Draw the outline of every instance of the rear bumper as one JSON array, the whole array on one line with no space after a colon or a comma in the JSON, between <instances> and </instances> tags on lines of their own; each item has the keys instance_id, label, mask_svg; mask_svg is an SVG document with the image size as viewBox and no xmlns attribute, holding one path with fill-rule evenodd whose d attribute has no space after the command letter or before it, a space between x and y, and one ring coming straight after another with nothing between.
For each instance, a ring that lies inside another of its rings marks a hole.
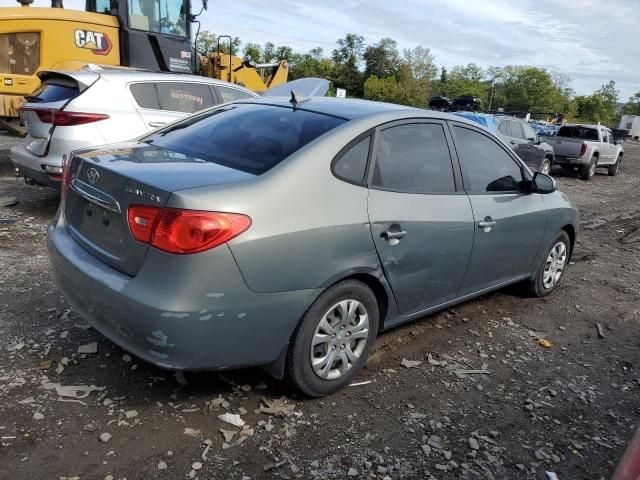
<instances>
[{"instance_id":1,"label":"rear bumper","mask_svg":"<svg viewBox=\"0 0 640 480\"><path fill-rule=\"evenodd\" d=\"M138 357L161 367L180 370L221 369L267 364L275 361L286 346L299 320L319 292L315 290L304 290L263 294L251 291L245 283L227 245L197 255L181 256L167 254L150 248L143 266L135 277L129 277L109 267L83 249L68 233L63 216L58 216L48 228L48 248L55 282L73 309L91 325L115 343Z\"/></svg>"},{"instance_id":2,"label":"rear bumper","mask_svg":"<svg viewBox=\"0 0 640 480\"><path fill-rule=\"evenodd\" d=\"M21 144L11 148L9 155L11 162L21 175L40 185L50 187L55 189L59 189L61 184L61 175L50 175L44 170L44 166L61 167L62 159L53 159L48 156L44 157L40 157L30 152Z\"/></svg>"},{"instance_id":3,"label":"rear bumper","mask_svg":"<svg viewBox=\"0 0 640 480\"><path fill-rule=\"evenodd\" d=\"M556 156L554 163L558 165L571 166L581 166L586 165L589 163L587 158L559 156Z\"/></svg>"}]
</instances>

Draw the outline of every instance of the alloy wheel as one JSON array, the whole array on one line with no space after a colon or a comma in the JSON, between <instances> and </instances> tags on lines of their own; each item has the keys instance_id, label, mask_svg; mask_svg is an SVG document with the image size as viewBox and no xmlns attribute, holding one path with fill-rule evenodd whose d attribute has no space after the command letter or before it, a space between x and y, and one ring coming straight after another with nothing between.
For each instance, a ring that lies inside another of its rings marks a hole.
<instances>
[{"instance_id":1,"label":"alloy wheel","mask_svg":"<svg viewBox=\"0 0 640 480\"><path fill-rule=\"evenodd\" d=\"M545 263L543 275L543 285L545 289L549 290L556 286L562 276L567 260L567 248L564 242L560 241L555 244L551 250Z\"/></svg>"},{"instance_id":2,"label":"alloy wheel","mask_svg":"<svg viewBox=\"0 0 640 480\"><path fill-rule=\"evenodd\" d=\"M319 323L312 338L310 350L310 360L314 373L319 377L325 380L335 380L346 374L360 358L366 346L370 331L368 314L363 304L356 300L348 299L337 303L326 312Z\"/></svg>"}]
</instances>

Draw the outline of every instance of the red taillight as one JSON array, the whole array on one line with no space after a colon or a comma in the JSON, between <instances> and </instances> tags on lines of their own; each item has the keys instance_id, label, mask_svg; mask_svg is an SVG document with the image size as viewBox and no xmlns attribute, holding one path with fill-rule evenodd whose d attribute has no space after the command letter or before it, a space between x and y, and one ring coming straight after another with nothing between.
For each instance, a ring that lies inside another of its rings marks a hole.
<instances>
[{"instance_id":1,"label":"red taillight","mask_svg":"<svg viewBox=\"0 0 640 480\"><path fill-rule=\"evenodd\" d=\"M129 207L128 216L131 233L137 241L149 244L160 250L175 254L191 254L201 252L221 245L247 230L251 224L251 220L248 216L232 213L198 211L156 207L141 205L133 205Z\"/></svg>"},{"instance_id":2,"label":"red taillight","mask_svg":"<svg viewBox=\"0 0 640 480\"><path fill-rule=\"evenodd\" d=\"M581 146L580 153L579 152L579 157L581 157L586 153L587 147L587 143L585 142L583 142Z\"/></svg>"},{"instance_id":3,"label":"red taillight","mask_svg":"<svg viewBox=\"0 0 640 480\"><path fill-rule=\"evenodd\" d=\"M35 113L41 122L52 124L56 126L70 126L86 124L110 118L109 115L96 113L74 112L63 111L51 109L39 108L34 108L24 107L22 111L31 111Z\"/></svg>"}]
</instances>

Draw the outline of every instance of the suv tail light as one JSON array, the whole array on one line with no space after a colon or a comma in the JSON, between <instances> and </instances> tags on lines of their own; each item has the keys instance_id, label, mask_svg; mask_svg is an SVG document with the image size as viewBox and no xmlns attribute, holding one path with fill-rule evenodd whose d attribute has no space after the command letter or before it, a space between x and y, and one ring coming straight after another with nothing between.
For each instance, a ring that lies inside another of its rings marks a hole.
<instances>
[{"instance_id":1,"label":"suv tail light","mask_svg":"<svg viewBox=\"0 0 640 480\"><path fill-rule=\"evenodd\" d=\"M109 115L96 113L75 112L63 111L53 109L37 108L32 108L26 107L21 110L35 112L41 122L53 124L55 126L72 126L90 123L110 118Z\"/></svg>"},{"instance_id":2,"label":"suv tail light","mask_svg":"<svg viewBox=\"0 0 640 480\"><path fill-rule=\"evenodd\" d=\"M579 157L581 157L586 153L587 147L587 143L585 142L583 142L581 146L580 153L579 152Z\"/></svg>"},{"instance_id":3,"label":"suv tail light","mask_svg":"<svg viewBox=\"0 0 640 480\"><path fill-rule=\"evenodd\" d=\"M193 254L214 248L229 241L247 230L251 224L251 218L241 214L218 212L212 212L167 208L144 205L130 205L128 212L128 220L131 233L136 240L172 254Z\"/></svg>"}]
</instances>

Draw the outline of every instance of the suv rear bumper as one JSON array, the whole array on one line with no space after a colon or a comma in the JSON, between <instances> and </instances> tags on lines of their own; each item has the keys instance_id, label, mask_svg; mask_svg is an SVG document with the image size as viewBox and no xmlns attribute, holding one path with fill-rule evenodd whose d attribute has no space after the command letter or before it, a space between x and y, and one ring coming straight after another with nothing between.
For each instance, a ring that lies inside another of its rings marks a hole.
<instances>
[{"instance_id":1,"label":"suv rear bumper","mask_svg":"<svg viewBox=\"0 0 640 480\"><path fill-rule=\"evenodd\" d=\"M228 246L224 245L197 255L172 255L150 248L143 266L135 277L125 275L104 264L81 247L68 233L63 216L59 214L48 229L48 250L55 282L73 309L99 332L134 355L160 367L179 370L223 369L266 364L275 361L286 346L299 320L318 294L318 290L303 290L265 294L251 291L244 281Z\"/></svg>"},{"instance_id":2,"label":"suv rear bumper","mask_svg":"<svg viewBox=\"0 0 640 480\"><path fill-rule=\"evenodd\" d=\"M60 168L62 163L61 159L52 160L49 156L45 157L40 157L30 152L22 145L18 145L11 148L9 155L11 162L21 175L39 185L46 186L56 189L60 189L62 177L61 174L48 174L43 167L48 166Z\"/></svg>"}]
</instances>

